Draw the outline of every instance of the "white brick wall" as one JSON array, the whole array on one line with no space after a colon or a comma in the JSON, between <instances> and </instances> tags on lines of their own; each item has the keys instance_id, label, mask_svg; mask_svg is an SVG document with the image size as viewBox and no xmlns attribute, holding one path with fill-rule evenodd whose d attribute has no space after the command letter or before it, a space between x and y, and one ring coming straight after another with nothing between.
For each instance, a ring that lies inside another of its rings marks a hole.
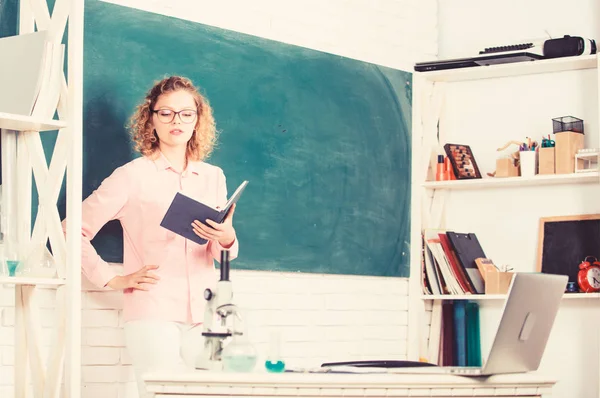
<instances>
[{"instance_id":1,"label":"white brick wall","mask_svg":"<svg viewBox=\"0 0 600 398\"><path fill-rule=\"evenodd\" d=\"M384 278L326 275L316 275L234 271L232 276L237 304L244 310L249 330L249 337L256 345L260 354L266 351L270 333L276 330L282 333L284 355L290 364L300 366L315 366L325 361L368 358L404 358L406 354L407 314L407 281L402 278Z\"/></svg>"},{"instance_id":2,"label":"white brick wall","mask_svg":"<svg viewBox=\"0 0 600 398\"><path fill-rule=\"evenodd\" d=\"M282 354L290 366L317 366L326 361L382 358L401 359L406 357L407 313L407 280L403 278L388 278L311 274L240 271L233 270L231 274L236 304L242 309L249 337L261 357L266 354L270 334L274 331L280 332L282 337ZM82 398L102 398L106 397L135 398L136 387L133 370L125 348L121 317L122 307L122 293L87 290L83 293L82 322ZM1 355L0 378L0 397L13 397L14 333L14 287L2 286L0 290L1 303L0 349ZM42 341L44 356L52 343L52 336L54 295L54 289L39 288L36 295L44 330ZM85 289L90 289L89 283L84 283Z\"/></svg>"},{"instance_id":3,"label":"white brick wall","mask_svg":"<svg viewBox=\"0 0 600 398\"><path fill-rule=\"evenodd\" d=\"M284 340L283 353L290 365L303 366L319 365L322 361L367 358L404 358L406 354L407 314L407 280L400 278L384 278L326 275L289 274L233 271L232 276L237 301L245 311L250 337L259 351L264 353L270 330L280 329ZM115 3L173 16L395 68L412 71L413 62L434 58L437 53L437 0L310 0L296 1L256 0L251 2L239 0L187 0L168 2L153 0L116 0ZM132 367L124 349L121 313L122 303L120 293L87 291L83 293L82 379L82 398L135 397L135 387ZM2 312L0 331L0 397L13 397L14 288L0 286L0 308ZM43 323L50 327L54 305L53 290L41 289ZM44 337L46 350L51 342Z\"/></svg>"}]
</instances>

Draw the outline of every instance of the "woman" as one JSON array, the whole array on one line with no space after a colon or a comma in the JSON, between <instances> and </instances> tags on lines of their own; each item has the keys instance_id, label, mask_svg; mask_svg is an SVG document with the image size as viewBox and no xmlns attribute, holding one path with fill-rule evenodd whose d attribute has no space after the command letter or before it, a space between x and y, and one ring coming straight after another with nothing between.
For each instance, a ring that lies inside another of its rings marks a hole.
<instances>
[{"instance_id":1,"label":"woman","mask_svg":"<svg viewBox=\"0 0 600 398\"><path fill-rule=\"evenodd\" d=\"M235 205L221 225L208 220L209 227L195 220L192 227L197 235L208 240L207 244L199 245L160 226L161 221L175 194L179 192L214 207L223 206L227 200L226 179L221 169L203 162L211 152L216 139L215 123L210 105L187 78L173 76L160 81L151 89L131 119L131 132L136 148L143 156L118 168L83 202L82 245L82 268L87 278L98 287L124 291L124 315L126 345L136 372L140 397L147 397L142 378L144 372L160 367L179 369L194 365L195 358L202 350L202 327L192 328L203 320L205 301L202 294L206 288L214 286L217 280L213 259L220 259L220 250L229 249L231 260L238 255L238 243L232 221ZM109 265L100 258L90 242L104 224L113 218L121 221L124 239L124 276L116 275ZM184 340L192 341L194 350L181 350Z\"/></svg>"}]
</instances>

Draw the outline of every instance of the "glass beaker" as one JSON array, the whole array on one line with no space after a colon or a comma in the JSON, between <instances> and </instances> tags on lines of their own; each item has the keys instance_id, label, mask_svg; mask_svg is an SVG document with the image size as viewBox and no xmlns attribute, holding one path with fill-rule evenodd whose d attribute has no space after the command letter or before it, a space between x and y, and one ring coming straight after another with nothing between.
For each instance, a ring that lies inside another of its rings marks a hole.
<instances>
[{"instance_id":1,"label":"glass beaker","mask_svg":"<svg viewBox=\"0 0 600 398\"><path fill-rule=\"evenodd\" d=\"M20 260L19 252L17 242L10 240L5 243L4 251L5 255L4 256L6 260L6 264L8 269L9 276L14 277L16 274L17 267L19 266Z\"/></svg>"},{"instance_id":2,"label":"glass beaker","mask_svg":"<svg viewBox=\"0 0 600 398\"><path fill-rule=\"evenodd\" d=\"M6 260L5 253L5 246L4 241L0 239L0 277L6 277L10 276Z\"/></svg>"},{"instance_id":3,"label":"glass beaker","mask_svg":"<svg viewBox=\"0 0 600 398\"><path fill-rule=\"evenodd\" d=\"M222 352L223 370L227 372L252 372L256 366L257 360L257 355L255 347L250 342L243 334L235 334L230 341L225 347Z\"/></svg>"},{"instance_id":4,"label":"glass beaker","mask_svg":"<svg viewBox=\"0 0 600 398\"><path fill-rule=\"evenodd\" d=\"M57 270L55 260L54 258L45 245L43 248L43 253L37 264L33 264L33 274L40 277L45 278L53 278L57 276Z\"/></svg>"},{"instance_id":5,"label":"glass beaker","mask_svg":"<svg viewBox=\"0 0 600 398\"><path fill-rule=\"evenodd\" d=\"M6 277L10 276L9 270L7 264L7 260L6 256L7 252L7 244L5 239L6 235L5 233L7 224L6 215L2 214L0 209L0 277ZM0 185L0 198L1 199L2 185ZM0 208L2 201L0 200Z\"/></svg>"},{"instance_id":6,"label":"glass beaker","mask_svg":"<svg viewBox=\"0 0 600 398\"><path fill-rule=\"evenodd\" d=\"M18 276L27 276L43 278L54 278L56 275L56 265L53 257L45 245L43 246L38 246L29 256L25 261L21 261L17 267L15 274Z\"/></svg>"},{"instance_id":7,"label":"glass beaker","mask_svg":"<svg viewBox=\"0 0 600 398\"><path fill-rule=\"evenodd\" d=\"M18 239L16 238L17 234L16 224L14 218L10 217L6 214L0 214L0 227L2 230L0 233L4 248L4 258L5 258L9 276L15 277L17 268L22 260Z\"/></svg>"},{"instance_id":8,"label":"glass beaker","mask_svg":"<svg viewBox=\"0 0 600 398\"><path fill-rule=\"evenodd\" d=\"M279 373L284 372L285 368L285 363L281 355L281 337L280 333L276 331L271 333L269 344L269 349L265 365L266 370L271 373Z\"/></svg>"},{"instance_id":9,"label":"glass beaker","mask_svg":"<svg viewBox=\"0 0 600 398\"><path fill-rule=\"evenodd\" d=\"M257 361L257 352L254 346L249 340L246 333L239 309L237 309L230 315L233 319L231 324L232 328L232 337L230 341L224 348L221 354L221 358L223 363L223 370L227 372L252 372L255 368Z\"/></svg>"}]
</instances>

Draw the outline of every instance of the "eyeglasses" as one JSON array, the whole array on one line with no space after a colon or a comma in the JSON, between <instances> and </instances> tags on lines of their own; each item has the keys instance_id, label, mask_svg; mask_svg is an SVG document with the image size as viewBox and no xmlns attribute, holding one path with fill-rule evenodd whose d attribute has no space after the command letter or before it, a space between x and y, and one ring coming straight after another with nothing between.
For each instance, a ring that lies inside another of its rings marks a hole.
<instances>
[{"instance_id":1,"label":"eyeglasses","mask_svg":"<svg viewBox=\"0 0 600 398\"><path fill-rule=\"evenodd\" d=\"M192 123L196 120L197 112L194 110L187 110L187 109L176 112L172 110L168 109L160 109L158 110L153 110L152 112L157 114L158 120L163 123L167 124L172 122L177 114L182 122L187 124Z\"/></svg>"}]
</instances>

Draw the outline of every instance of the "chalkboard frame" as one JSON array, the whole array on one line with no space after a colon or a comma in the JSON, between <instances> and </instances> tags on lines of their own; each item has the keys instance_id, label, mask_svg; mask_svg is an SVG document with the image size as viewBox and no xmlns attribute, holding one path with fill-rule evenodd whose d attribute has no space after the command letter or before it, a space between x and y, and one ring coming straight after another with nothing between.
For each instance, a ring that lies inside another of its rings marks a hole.
<instances>
[{"instance_id":1,"label":"chalkboard frame","mask_svg":"<svg viewBox=\"0 0 600 398\"><path fill-rule=\"evenodd\" d=\"M555 223L577 221L597 221L600 226L600 214L580 214L576 215L555 216L547 217L541 217L539 222L538 241L536 272L548 272L548 270L544 269L543 258L545 243L545 230L546 224ZM575 267L577 264L573 264Z\"/></svg>"},{"instance_id":2,"label":"chalkboard frame","mask_svg":"<svg viewBox=\"0 0 600 398\"><path fill-rule=\"evenodd\" d=\"M87 197L118 167L132 161L139 155L132 150L126 126L129 117L151 84L168 75L181 75L191 79L210 102L219 132L217 145L207 162L223 169L229 193L244 180L251 181L236 211L234 223L241 247L240 254L231 265L240 270L394 277L407 277L410 273L412 92L413 76L411 72L176 18L99 1L87 1L86 5L84 69L83 197ZM111 263L123 263L124 231L118 220L112 220L99 230L92 242L100 257ZM45 145L48 154L52 145Z\"/></svg>"}]
</instances>

